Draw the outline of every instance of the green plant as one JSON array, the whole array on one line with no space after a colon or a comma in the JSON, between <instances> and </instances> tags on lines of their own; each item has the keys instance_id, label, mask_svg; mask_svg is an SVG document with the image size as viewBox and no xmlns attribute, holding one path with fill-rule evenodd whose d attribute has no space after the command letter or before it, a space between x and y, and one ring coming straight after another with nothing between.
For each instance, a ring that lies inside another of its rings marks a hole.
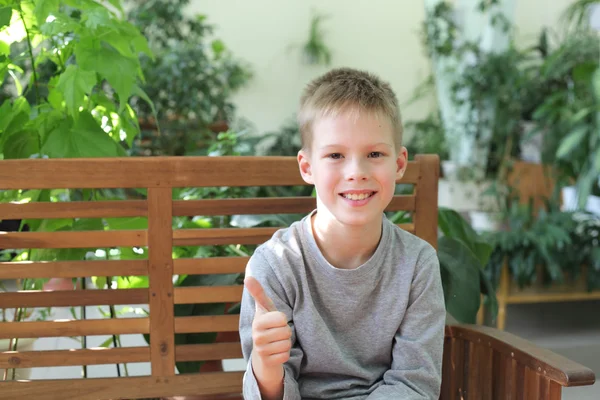
<instances>
[{"instance_id":1,"label":"green plant","mask_svg":"<svg viewBox=\"0 0 600 400\"><path fill-rule=\"evenodd\" d=\"M135 101L134 106L144 128L143 139L152 143L137 149L138 154L146 148L150 149L149 154L182 155L193 153L198 155L198 148L205 150L213 135L215 124L230 124L234 117L235 109L231 96L246 84L252 76L249 66L234 57L223 41L214 36L215 27L209 23L205 15L188 16L184 11L190 0L135 0L127 18L146 36L155 58L141 57L141 67L147 78L143 88L154 103L158 120L154 118L153 109L143 102Z\"/></svg>"},{"instance_id":2,"label":"green plant","mask_svg":"<svg viewBox=\"0 0 600 400\"><path fill-rule=\"evenodd\" d=\"M119 0L111 0L110 6L89 0L31 1L4 0L0 2L0 159L39 157L64 158L74 157L125 156L139 130L136 116L128 101L136 95L151 103L140 86L144 78L140 70L139 53L152 56L145 39L136 28L121 18L122 8ZM91 230L104 228L100 220L86 219L21 220L21 230L42 231ZM49 201L68 198L88 198L92 191L71 191L23 190L2 192L2 201ZM34 249L13 249L10 255L22 260L41 261L84 259L87 249L38 250ZM19 281L18 290L40 289L45 280L26 280ZM14 314L18 319L28 314L27 310L17 309Z\"/></svg>"},{"instance_id":3,"label":"green plant","mask_svg":"<svg viewBox=\"0 0 600 400\"><path fill-rule=\"evenodd\" d=\"M127 102L134 94L149 101L140 86L144 80L140 68L139 53L152 56L145 39L136 28L119 17L120 1L114 0L110 9L93 1L6 1L1 9L0 34L0 82L5 96L0 107L0 153L2 158L120 156L125 155L125 147L130 146L139 129L135 113Z\"/></svg>"},{"instance_id":4,"label":"green plant","mask_svg":"<svg viewBox=\"0 0 600 400\"><path fill-rule=\"evenodd\" d=\"M475 323L480 304L481 295L485 295L485 303L488 307L493 319L496 315L498 307L494 288L484 269L489 259L493 249L486 241L484 237L475 232L466 220L454 210L441 207L438 213L439 227L443 234L438 240L438 258L439 258L447 310L454 318L463 323Z\"/></svg>"},{"instance_id":5,"label":"green plant","mask_svg":"<svg viewBox=\"0 0 600 400\"><path fill-rule=\"evenodd\" d=\"M431 113L422 120L408 121L405 124L405 132L410 134L410 139L406 145L410 159L417 154L438 154L441 160L447 160L449 156L445 137L441 120L438 113Z\"/></svg>"},{"instance_id":6,"label":"green plant","mask_svg":"<svg viewBox=\"0 0 600 400\"><path fill-rule=\"evenodd\" d=\"M597 280L597 261L593 258L598 255L598 241L593 235L598 228L597 221L587 225L578 222L574 213L561 211L549 201L545 207L534 213L533 199L524 205L516 201L509 206L506 217L506 230L486 234L487 239L493 244L494 250L486 268L496 284L498 284L502 267L506 261L512 277L521 288L531 284L538 278L537 268L542 266L545 271L543 285L555 282L563 282L566 273L575 278L579 274L583 265L588 263L592 268L590 279ZM589 281L590 287L594 286L593 281Z\"/></svg>"},{"instance_id":7,"label":"green plant","mask_svg":"<svg viewBox=\"0 0 600 400\"><path fill-rule=\"evenodd\" d=\"M302 49L303 59L307 64L316 65L321 64L327 66L331 64L331 51L326 44L324 38L324 33L322 26L323 21L328 18L328 16L320 14L313 13L311 20L308 39Z\"/></svg>"}]
</instances>

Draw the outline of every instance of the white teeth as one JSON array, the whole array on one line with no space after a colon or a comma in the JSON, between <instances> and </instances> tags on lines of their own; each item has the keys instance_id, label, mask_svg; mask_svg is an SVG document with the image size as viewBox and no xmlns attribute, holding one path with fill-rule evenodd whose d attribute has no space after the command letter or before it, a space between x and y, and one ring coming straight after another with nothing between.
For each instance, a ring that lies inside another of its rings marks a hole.
<instances>
[{"instance_id":1,"label":"white teeth","mask_svg":"<svg viewBox=\"0 0 600 400\"><path fill-rule=\"evenodd\" d=\"M371 196L373 194L371 193L363 193L359 194L344 194L343 196L348 199L356 201L361 200L363 200Z\"/></svg>"}]
</instances>

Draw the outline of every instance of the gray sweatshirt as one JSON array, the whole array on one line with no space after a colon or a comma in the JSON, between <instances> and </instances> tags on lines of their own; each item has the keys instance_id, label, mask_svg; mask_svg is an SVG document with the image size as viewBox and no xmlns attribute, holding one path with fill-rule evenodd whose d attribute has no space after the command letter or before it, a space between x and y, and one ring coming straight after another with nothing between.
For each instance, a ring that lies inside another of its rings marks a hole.
<instances>
[{"instance_id":1,"label":"gray sweatshirt","mask_svg":"<svg viewBox=\"0 0 600 400\"><path fill-rule=\"evenodd\" d=\"M313 235L309 216L275 233L272 238L256 249L247 266L246 274L258 280L279 311L284 313L292 330L292 347L290 360L284 364L284 400L339 399L363 400L416 399L439 399L444 336L445 308L438 259L434 248L423 240L399 228L384 217L381 240L374 254L366 263L355 269L338 269L328 263L318 248ZM244 359L248 362L243 384L243 393L246 400L261 399L250 358L252 347L252 324L255 308L254 299L244 290L241 306L240 334Z\"/></svg>"}]
</instances>

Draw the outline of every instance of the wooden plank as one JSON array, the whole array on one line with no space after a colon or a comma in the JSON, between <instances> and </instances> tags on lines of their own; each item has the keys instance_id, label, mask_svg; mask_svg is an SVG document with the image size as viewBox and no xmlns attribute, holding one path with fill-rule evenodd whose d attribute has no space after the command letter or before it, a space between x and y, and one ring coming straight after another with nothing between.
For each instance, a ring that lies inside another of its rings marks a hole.
<instances>
[{"instance_id":1,"label":"wooden plank","mask_svg":"<svg viewBox=\"0 0 600 400\"><path fill-rule=\"evenodd\" d=\"M191 287L179 287L175 288L175 304L195 304L218 303L233 303L241 301L243 289L243 285L238 285L234 286L213 286Z\"/></svg>"},{"instance_id":2,"label":"wooden plank","mask_svg":"<svg viewBox=\"0 0 600 400\"><path fill-rule=\"evenodd\" d=\"M104 276L142 276L148 274L147 265L147 260L90 260L88 261L75 261L35 262L0 262L0 279L39 278L68 278L81 277Z\"/></svg>"},{"instance_id":3,"label":"wooden plank","mask_svg":"<svg viewBox=\"0 0 600 400\"><path fill-rule=\"evenodd\" d=\"M249 257L213 257L200 259L194 258L182 258L174 260L174 274L179 275L185 274L190 275L218 274L243 273L249 260Z\"/></svg>"},{"instance_id":4,"label":"wooden plank","mask_svg":"<svg viewBox=\"0 0 600 400\"><path fill-rule=\"evenodd\" d=\"M514 393L515 379L514 374L515 370L513 367L513 362L512 358L504 354L498 352L494 352L493 371L492 375L493 379L492 391L494 400L514 400Z\"/></svg>"},{"instance_id":5,"label":"wooden plank","mask_svg":"<svg viewBox=\"0 0 600 400\"><path fill-rule=\"evenodd\" d=\"M123 247L146 246L146 230L122 230L120 231L74 231L42 232L0 232L0 248L31 248L35 249L50 248L88 248L111 247Z\"/></svg>"},{"instance_id":6,"label":"wooden plank","mask_svg":"<svg viewBox=\"0 0 600 400\"><path fill-rule=\"evenodd\" d=\"M493 390L492 392L493 384L493 380L498 378L492 375L493 367L493 352L489 342L482 341L478 349L479 353L480 368L481 368L479 385L481 394L480 399L485 400L492 400Z\"/></svg>"},{"instance_id":7,"label":"wooden plank","mask_svg":"<svg viewBox=\"0 0 600 400\"><path fill-rule=\"evenodd\" d=\"M104 290L100 289L98 290L76 290L54 291L34 291L12 292L0 293L0 304L5 308L30 307L58 307L79 306L102 305L148 304L148 290L144 289L126 289Z\"/></svg>"},{"instance_id":8,"label":"wooden plank","mask_svg":"<svg viewBox=\"0 0 600 400\"><path fill-rule=\"evenodd\" d=\"M548 400L560 400L562 397L562 387L557 383L552 381L550 382L549 395Z\"/></svg>"},{"instance_id":9,"label":"wooden plank","mask_svg":"<svg viewBox=\"0 0 600 400\"><path fill-rule=\"evenodd\" d=\"M33 351L19 352L9 351L0 353L0 367L1 369L66 366L95 365L125 363L148 362L150 359L150 354L149 347L144 346L138 347L108 348L75 349L63 350Z\"/></svg>"},{"instance_id":10,"label":"wooden plank","mask_svg":"<svg viewBox=\"0 0 600 400\"><path fill-rule=\"evenodd\" d=\"M600 299L600 291L594 291L590 292L586 291L581 291L577 292L553 293L545 293L541 292L537 294L524 294L520 295L512 294L508 295L506 299L507 304L523 304L530 303L553 302L584 301L582 300L596 300Z\"/></svg>"},{"instance_id":11,"label":"wooden plank","mask_svg":"<svg viewBox=\"0 0 600 400\"><path fill-rule=\"evenodd\" d=\"M178 216L193 216L200 215L204 216L219 215L223 215L278 214L291 214L298 213L303 214L308 213L316 208L316 198L310 197L289 197L287 198L261 198L227 199L185 200L178 200L174 201L173 215ZM400 210L415 211L415 201L416 197L413 195L395 195L386 209L386 211L396 211Z\"/></svg>"},{"instance_id":12,"label":"wooden plank","mask_svg":"<svg viewBox=\"0 0 600 400\"><path fill-rule=\"evenodd\" d=\"M239 329L239 315L218 315L216 316L199 316L179 317L175 318L175 333L195 333L218 332L237 332Z\"/></svg>"},{"instance_id":13,"label":"wooden plank","mask_svg":"<svg viewBox=\"0 0 600 400\"><path fill-rule=\"evenodd\" d=\"M105 319L73 320L39 321L13 322L6 322L0 323L0 339L21 338L56 337L90 336L97 335L140 334L149 333L149 318L119 318L117 323L110 323Z\"/></svg>"},{"instance_id":14,"label":"wooden plank","mask_svg":"<svg viewBox=\"0 0 600 400\"><path fill-rule=\"evenodd\" d=\"M224 372L193 374L183 374L174 376L162 377L147 376L141 377L107 378L69 379L20 381L0 381L0 391L3 400L11 400L34 399L38 400L65 399L92 400L127 399L152 398L172 396L185 396L226 393L241 393L243 372Z\"/></svg>"},{"instance_id":15,"label":"wooden plank","mask_svg":"<svg viewBox=\"0 0 600 400\"><path fill-rule=\"evenodd\" d=\"M539 399L539 388L540 384L539 380L539 376L536 371L526 366L525 371L525 383L524 381L525 389L525 399Z\"/></svg>"},{"instance_id":16,"label":"wooden plank","mask_svg":"<svg viewBox=\"0 0 600 400\"><path fill-rule=\"evenodd\" d=\"M452 353L453 343L456 339L449 337L445 337L444 342L443 356L442 373L442 381L440 395L440 399L452 399L451 395L454 391L452 389L452 384L454 379L453 374L453 365L454 361L452 358Z\"/></svg>"},{"instance_id":17,"label":"wooden plank","mask_svg":"<svg viewBox=\"0 0 600 400\"><path fill-rule=\"evenodd\" d=\"M193 157L142 157L62 159L34 159L2 160L3 166L0 170L0 190L9 189L23 189L23 185L30 189L63 188L138 188L161 187L212 187L235 186L287 186L306 185L299 173L296 157L290 156L273 156L261 157L251 156ZM411 161L403 178L399 183L416 183L420 176L419 165Z\"/></svg>"},{"instance_id":18,"label":"wooden plank","mask_svg":"<svg viewBox=\"0 0 600 400\"><path fill-rule=\"evenodd\" d=\"M539 376L539 398L545 400L549 398L550 396L550 380L544 377Z\"/></svg>"},{"instance_id":19,"label":"wooden plank","mask_svg":"<svg viewBox=\"0 0 600 400\"><path fill-rule=\"evenodd\" d=\"M82 201L60 202L36 202L19 204L15 203L0 203L0 219L35 219L58 218L90 218L119 217L135 217L147 215L147 203L143 200L136 200L116 201Z\"/></svg>"},{"instance_id":20,"label":"wooden plank","mask_svg":"<svg viewBox=\"0 0 600 400\"><path fill-rule=\"evenodd\" d=\"M261 228L228 228L194 229L178 229L173 232L173 246L195 246L212 245L235 244L260 244L270 239L275 232L280 228L263 227Z\"/></svg>"},{"instance_id":21,"label":"wooden plank","mask_svg":"<svg viewBox=\"0 0 600 400\"><path fill-rule=\"evenodd\" d=\"M175 347L175 353L176 361L180 362L184 361L217 360L233 359L242 358L243 356L241 348L241 343L232 343L195 344L193 345L180 345Z\"/></svg>"},{"instance_id":22,"label":"wooden plank","mask_svg":"<svg viewBox=\"0 0 600 400\"><path fill-rule=\"evenodd\" d=\"M244 244L248 245L261 244L265 242L271 238L275 232L282 228L276 227L262 227L258 228L219 228L197 229L178 229L173 231L173 246L202 246L213 245L236 244ZM414 232L414 224L397 224L400 228L412 233Z\"/></svg>"},{"instance_id":23,"label":"wooden plank","mask_svg":"<svg viewBox=\"0 0 600 400\"><path fill-rule=\"evenodd\" d=\"M469 370L467 388L468 397L474 399L481 399L481 395L482 389L480 385L481 377L480 379L481 372L480 345L479 345L470 341L467 345L469 346Z\"/></svg>"},{"instance_id":24,"label":"wooden plank","mask_svg":"<svg viewBox=\"0 0 600 400\"><path fill-rule=\"evenodd\" d=\"M414 233L437 249L438 225L438 191L439 169L439 156L435 155L417 155L414 160L420 163L420 175L419 180L415 189L416 197L416 211L413 218L414 224ZM409 164L407 173L411 166Z\"/></svg>"},{"instance_id":25,"label":"wooden plank","mask_svg":"<svg viewBox=\"0 0 600 400\"><path fill-rule=\"evenodd\" d=\"M518 400L529 400L525 396L526 389L525 380L526 368L527 368L524 364L516 362L516 370L515 374L516 376L515 383L516 381L515 388L515 398Z\"/></svg>"},{"instance_id":26,"label":"wooden plank","mask_svg":"<svg viewBox=\"0 0 600 400\"><path fill-rule=\"evenodd\" d=\"M451 325L446 327L446 334L455 337L462 337L467 341L475 342L479 339L489 341L494 350L506 355L510 355L518 364L522 364L534 370L540 369L542 374L564 386L580 386L593 384L595 380L595 375L590 369L582 365L549 350L538 347L528 341L509 333L484 326L470 325Z\"/></svg>"},{"instance_id":27,"label":"wooden plank","mask_svg":"<svg viewBox=\"0 0 600 400\"><path fill-rule=\"evenodd\" d=\"M172 190L168 188L148 188L148 226L149 244L148 248L150 297L149 305L150 313L150 334L151 368L153 376L171 376L175 374L174 310L172 244L173 233L172 228Z\"/></svg>"}]
</instances>

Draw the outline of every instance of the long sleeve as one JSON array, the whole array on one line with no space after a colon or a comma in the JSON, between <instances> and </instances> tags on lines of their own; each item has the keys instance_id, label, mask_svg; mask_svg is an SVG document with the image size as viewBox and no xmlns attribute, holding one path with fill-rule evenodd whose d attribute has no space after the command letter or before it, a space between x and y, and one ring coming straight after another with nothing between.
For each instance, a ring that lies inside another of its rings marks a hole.
<instances>
[{"instance_id":1,"label":"long sleeve","mask_svg":"<svg viewBox=\"0 0 600 400\"><path fill-rule=\"evenodd\" d=\"M274 270L270 266L268 261L259 248L250 259L246 269L246 276L252 276L260 282L266 293L273 301L278 311L282 312L286 315L289 325L292 329L292 346L290 358L284 365L284 400L301 400L297 380L299 375L300 365L303 356L303 352L296 342L296 334L292 314L291 302ZM244 289L242 297L239 329L243 355L247 365L243 380L243 395L246 400L257 400L261 399L259 388L252 368L251 355L253 345L252 336L252 326L255 310L255 302L251 295Z\"/></svg>"},{"instance_id":2,"label":"long sleeve","mask_svg":"<svg viewBox=\"0 0 600 400\"><path fill-rule=\"evenodd\" d=\"M428 399L438 399L440 394L444 336L444 329L446 312L438 258L435 254L430 256L417 266L411 287L408 307L404 318L394 339L392 364L390 369L384 373L383 383L368 396L367 400L403 399L407 400Z\"/></svg>"}]
</instances>

